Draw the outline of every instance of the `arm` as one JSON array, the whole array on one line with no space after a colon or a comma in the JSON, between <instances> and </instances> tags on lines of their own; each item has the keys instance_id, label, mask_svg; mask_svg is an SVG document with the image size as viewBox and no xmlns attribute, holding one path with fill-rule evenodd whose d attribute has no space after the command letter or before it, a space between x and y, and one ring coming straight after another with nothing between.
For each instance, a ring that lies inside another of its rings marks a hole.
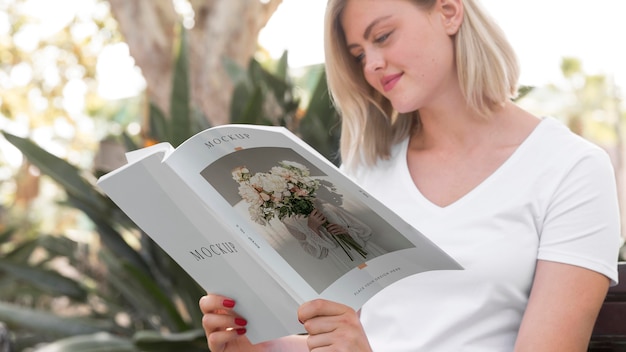
<instances>
[{"instance_id":1,"label":"arm","mask_svg":"<svg viewBox=\"0 0 626 352\"><path fill-rule=\"evenodd\" d=\"M571 265L539 260L537 266L528 305L523 318L514 351L523 352L527 351L538 352L546 351L553 352L560 352L586 351L594 324L609 286L609 280L606 276L584 268Z\"/></svg>"}]
</instances>

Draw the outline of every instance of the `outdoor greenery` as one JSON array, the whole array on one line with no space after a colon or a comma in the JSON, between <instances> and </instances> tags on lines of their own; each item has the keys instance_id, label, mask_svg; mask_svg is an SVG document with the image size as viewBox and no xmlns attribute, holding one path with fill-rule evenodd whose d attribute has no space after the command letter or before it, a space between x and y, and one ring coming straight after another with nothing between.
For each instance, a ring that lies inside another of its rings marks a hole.
<instances>
[{"instance_id":1,"label":"outdoor greenery","mask_svg":"<svg viewBox=\"0 0 626 352\"><path fill-rule=\"evenodd\" d=\"M3 131L4 137L24 154L29 162L64 188L67 199L60 205L81 210L93 223L98 239L92 243L79 243L67 237L38 234L25 238L15 229L8 229L0 236L0 274L1 300L8 303L0 303L0 317L15 333L16 350L44 342L61 339L40 351L88 351L106 346L106 350L129 351L206 350L206 342L200 324L198 299L205 293L188 275L126 217L94 184L95 179L107 170L83 170L52 154L29 139L16 136ZM328 97L322 67L311 69L309 79L314 82L306 109L302 109L287 69L287 52L271 72L254 59L246 69L226 61L233 80L237 83L233 99L231 121L235 123L267 124L285 126L298 133L332 159L338 143L337 118ZM176 146L194 134L209 126L204 117L195 112L190 105L186 39L183 31L178 53L169 115L162 112L153 104L149 105L148 129L137 139L125 133L108 138L124 145L124 149L131 150L165 140ZM52 314L48 305L64 304L65 314ZM28 302L22 301L21 297L29 297Z\"/></svg>"}]
</instances>

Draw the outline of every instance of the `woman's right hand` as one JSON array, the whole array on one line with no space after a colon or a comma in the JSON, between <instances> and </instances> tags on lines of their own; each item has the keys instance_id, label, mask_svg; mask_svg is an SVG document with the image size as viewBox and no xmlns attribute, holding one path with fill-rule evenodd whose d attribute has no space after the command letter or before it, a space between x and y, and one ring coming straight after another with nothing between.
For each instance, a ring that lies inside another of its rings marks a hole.
<instances>
[{"instance_id":1,"label":"woman's right hand","mask_svg":"<svg viewBox=\"0 0 626 352\"><path fill-rule=\"evenodd\" d=\"M235 305L235 301L227 297L212 294L208 294L200 299L199 304L201 310L203 314L202 324L206 334L209 348L212 352L244 352L254 351L254 348L245 336L247 321L243 318L237 315L233 309Z\"/></svg>"},{"instance_id":2,"label":"woman's right hand","mask_svg":"<svg viewBox=\"0 0 626 352\"><path fill-rule=\"evenodd\" d=\"M324 214L316 209L314 209L309 215L307 219L307 224L310 228L316 232L318 232L319 227L325 224L326 222L326 218Z\"/></svg>"}]
</instances>

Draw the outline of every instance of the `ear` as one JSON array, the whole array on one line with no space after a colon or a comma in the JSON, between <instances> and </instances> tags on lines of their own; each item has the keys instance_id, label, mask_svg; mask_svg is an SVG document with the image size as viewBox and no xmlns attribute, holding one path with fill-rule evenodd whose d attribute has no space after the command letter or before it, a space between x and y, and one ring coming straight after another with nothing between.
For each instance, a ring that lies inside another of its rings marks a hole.
<instances>
[{"instance_id":1,"label":"ear","mask_svg":"<svg viewBox=\"0 0 626 352\"><path fill-rule=\"evenodd\" d=\"M456 34L461 25L463 21L464 15L464 8L462 0L439 0L438 4L441 14L444 28L446 29L447 34L451 36Z\"/></svg>"}]
</instances>

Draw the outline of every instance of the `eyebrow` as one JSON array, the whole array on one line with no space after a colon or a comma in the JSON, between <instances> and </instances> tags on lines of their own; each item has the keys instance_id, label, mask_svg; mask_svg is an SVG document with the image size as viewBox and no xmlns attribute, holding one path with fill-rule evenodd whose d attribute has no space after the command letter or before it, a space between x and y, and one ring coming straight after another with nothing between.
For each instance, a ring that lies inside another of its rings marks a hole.
<instances>
[{"instance_id":1,"label":"eyebrow","mask_svg":"<svg viewBox=\"0 0 626 352\"><path fill-rule=\"evenodd\" d=\"M377 24L391 17L389 14L388 16L384 16L376 19L369 24L366 28L363 35L363 39L367 40L370 36L373 29ZM354 44L351 44L346 47L349 49L358 45Z\"/></svg>"}]
</instances>

